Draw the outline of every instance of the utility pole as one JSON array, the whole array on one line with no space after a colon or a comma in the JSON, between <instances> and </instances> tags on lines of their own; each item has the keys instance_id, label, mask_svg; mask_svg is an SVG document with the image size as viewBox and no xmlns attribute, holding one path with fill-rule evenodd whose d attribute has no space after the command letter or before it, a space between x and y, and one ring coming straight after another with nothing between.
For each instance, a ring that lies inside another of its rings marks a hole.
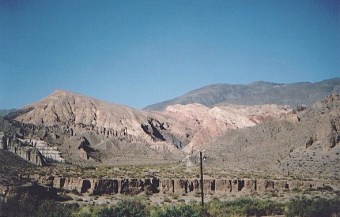
<instances>
[{"instance_id":1,"label":"utility pole","mask_svg":"<svg viewBox=\"0 0 340 217\"><path fill-rule=\"evenodd\" d=\"M200 177L201 177L200 181L201 191L201 205L203 209L204 206L204 197L203 182L203 160L202 153L200 150L200 174L201 172Z\"/></svg>"}]
</instances>

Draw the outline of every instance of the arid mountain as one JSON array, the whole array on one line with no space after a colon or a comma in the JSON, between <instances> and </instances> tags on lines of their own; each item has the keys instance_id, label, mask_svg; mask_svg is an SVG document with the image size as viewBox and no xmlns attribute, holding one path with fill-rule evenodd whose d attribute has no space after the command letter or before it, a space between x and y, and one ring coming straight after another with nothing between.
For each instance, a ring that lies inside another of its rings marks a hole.
<instances>
[{"instance_id":1,"label":"arid mountain","mask_svg":"<svg viewBox=\"0 0 340 217\"><path fill-rule=\"evenodd\" d=\"M7 115L2 125L4 134L16 131L9 123L17 127L17 144L28 144L39 150L43 155L60 162L64 161L84 165L102 164L106 165L129 164L157 164L183 161L199 150L205 150L208 159L207 164L218 165L218 168L252 174L257 173L263 174L315 176L336 178L340 176L337 166L340 160L339 132L340 126L340 100L338 94L334 94L315 104L306 108L302 107L292 110L289 106L267 105L230 105L221 104L211 107L200 104L175 105L169 106L163 111L148 112L106 102L67 91L55 91L50 96ZM25 148L20 155L25 157Z\"/></svg>"},{"instance_id":2,"label":"arid mountain","mask_svg":"<svg viewBox=\"0 0 340 217\"><path fill-rule=\"evenodd\" d=\"M4 116L10 113L15 111L17 109L0 109L0 116Z\"/></svg>"},{"instance_id":3,"label":"arid mountain","mask_svg":"<svg viewBox=\"0 0 340 217\"><path fill-rule=\"evenodd\" d=\"M273 197L280 201L302 195L335 197L339 195L340 177L340 94L333 94L310 106L302 106L292 109L288 106L272 104L254 105L220 104L209 107L198 103L183 105L179 104L168 106L165 110L148 112L102 101L75 93L58 90L38 102L33 103L0 118L0 204L8 198L35 198L62 201L69 203L92 204L114 203L127 195L141 195L148 197L148 202L162 204L172 198L175 205L180 201L198 201L201 187L203 187L206 202L215 198L228 199L233 197L252 196L265 199ZM202 186L198 175L200 167L199 154L202 150L204 154L204 180Z\"/></svg>"},{"instance_id":4,"label":"arid mountain","mask_svg":"<svg viewBox=\"0 0 340 217\"><path fill-rule=\"evenodd\" d=\"M210 107L220 104L258 105L265 104L289 105L293 107L304 104L305 105L309 105L323 98L332 93L340 93L340 78L334 78L314 83L304 82L288 84L282 84L263 82L262 81L256 82L246 85L241 85L219 84L211 85L194 90L182 96L162 102L147 106L144 110L151 111L158 111L163 110L170 105L181 104L183 105L197 103Z\"/></svg>"},{"instance_id":5,"label":"arid mountain","mask_svg":"<svg viewBox=\"0 0 340 217\"><path fill-rule=\"evenodd\" d=\"M247 106L235 105L222 105L209 108L200 104L189 104L185 105L178 105L168 106L165 111L159 112L157 113L168 118L176 120L176 122L186 126L189 140L190 138L190 143L183 150L189 151L197 145L205 143L214 139L231 129L239 129L254 126L257 124L265 122L279 117L286 114L291 111L288 106L266 105Z\"/></svg>"},{"instance_id":6,"label":"arid mountain","mask_svg":"<svg viewBox=\"0 0 340 217\"><path fill-rule=\"evenodd\" d=\"M176 153L176 143L188 143L186 137L178 133L183 127L171 120L166 119L156 114L140 111L124 106L113 104L98 100L75 93L59 90L39 102L29 105L6 116L6 118L21 128L22 138L28 139L43 140L48 143L57 145L67 160L77 160L85 150L84 159L91 158L95 160L107 162L112 162L115 155L122 157L121 150L125 153L134 152L136 158L131 158L138 161L138 153L142 160L148 156L149 150L151 157L149 161L157 162L157 159L161 161L165 158L171 159L171 156L166 155L167 151Z\"/></svg>"},{"instance_id":7,"label":"arid mountain","mask_svg":"<svg viewBox=\"0 0 340 217\"><path fill-rule=\"evenodd\" d=\"M18 134L21 143L30 142L45 154L60 162L64 161L61 156L68 162L113 164L128 163L158 163L183 160L184 154L183 149L190 151L190 147L209 141L231 129L237 129L252 126L285 115L290 111L289 107L272 105L249 106L229 105L222 105L211 108L198 104L169 106L164 112L149 112L136 110L131 108L98 100L75 93L59 90L38 102L34 103L7 115L5 118L21 129ZM59 150L54 150L53 146Z\"/></svg>"}]
</instances>

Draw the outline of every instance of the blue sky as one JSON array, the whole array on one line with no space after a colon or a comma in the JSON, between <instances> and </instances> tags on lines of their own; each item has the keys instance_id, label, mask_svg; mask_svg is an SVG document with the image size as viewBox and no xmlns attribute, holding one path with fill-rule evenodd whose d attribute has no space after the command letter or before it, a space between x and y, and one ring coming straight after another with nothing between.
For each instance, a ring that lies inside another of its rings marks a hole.
<instances>
[{"instance_id":1,"label":"blue sky","mask_svg":"<svg viewBox=\"0 0 340 217\"><path fill-rule=\"evenodd\" d=\"M260 80L283 83L306 81L314 82L340 76L340 45L340 1L320 0L316 1L300 0L227 0L219 1L159 0L111 1L65 0L0 0L0 108L17 108L45 97L56 89L65 89L108 101L138 108L175 97L202 86L216 83L245 84Z\"/></svg>"}]
</instances>

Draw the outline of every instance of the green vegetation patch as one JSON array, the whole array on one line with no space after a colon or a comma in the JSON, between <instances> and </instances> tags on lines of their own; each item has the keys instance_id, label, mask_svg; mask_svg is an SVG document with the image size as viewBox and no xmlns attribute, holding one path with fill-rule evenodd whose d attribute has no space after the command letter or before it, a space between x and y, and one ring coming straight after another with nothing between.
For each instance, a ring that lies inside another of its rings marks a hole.
<instances>
[{"instance_id":1,"label":"green vegetation patch","mask_svg":"<svg viewBox=\"0 0 340 217\"><path fill-rule=\"evenodd\" d=\"M293 217L297 216L302 217L329 217L336 213L339 214L340 212L340 198L336 197L336 198L329 199L323 198L311 198L299 197L291 200L287 203L285 215L288 217Z\"/></svg>"},{"instance_id":2,"label":"green vegetation patch","mask_svg":"<svg viewBox=\"0 0 340 217\"><path fill-rule=\"evenodd\" d=\"M145 198L133 197L127 197L112 205L85 205L81 206L74 204L63 203L51 200L39 200L33 197L24 197L22 198L9 198L5 201L0 199L0 215L9 217L16 216L20 217L22 216L29 217L33 216L56 217L66 216L75 217L165 217L223 217L252 216L263 216L284 215L288 217L330 217L340 213L340 201L339 197L329 199L317 197L311 198L300 197L292 199L288 202L282 203L269 200L262 200L250 198L240 198L230 201L222 201L215 199L205 204L203 209L200 204L195 202L190 204L183 203L175 205L150 205Z\"/></svg>"}]
</instances>

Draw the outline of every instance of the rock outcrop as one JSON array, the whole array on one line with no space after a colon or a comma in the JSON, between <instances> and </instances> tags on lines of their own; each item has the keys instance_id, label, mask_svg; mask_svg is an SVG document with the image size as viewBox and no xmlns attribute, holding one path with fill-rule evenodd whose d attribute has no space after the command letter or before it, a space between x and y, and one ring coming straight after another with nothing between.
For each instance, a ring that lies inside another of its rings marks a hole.
<instances>
[{"instance_id":1,"label":"rock outcrop","mask_svg":"<svg viewBox=\"0 0 340 217\"><path fill-rule=\"evenodd\" d=\"M3 150L7 150L12 152L24 159L34 164L41 166L46 165L46 161L44 157L36 147L29 146L28 143L20 141L19 139L16 139L10 136L7 136L3 134L1 135L0 136L0 149Z\"/></svg>"},{"instance_id":2,"label":"rock outcrop","mask_svg":"<svg viewBox=\"0 0 340 217\"><path fill-rule=\"evenodd\" d=\"M76 191L81 194L100 195L110 195L115 194L136 195L142 193L153 194L162 193L162 194L191 195L198 195L201 191L199 179L162 179L158 178L132 179L125 178L117 179L105 179L58 177L49 176L45 177L32 177L32 179L50 187L72 191ZM260 193L272 191L279 192L297 190L316 189L325 187L324 183L317 181L285 180L248 179L210 179L204 179L203 185L204 193L206 194L224 196L235 194L244 194L257 192Z\"/></svg>"},{"instance_id":3,"label":"rock outcrop","mask_svg":"<svg viewBox=\"0 0 340 217\"><path fill-rule=\"evenodd\" d=\"M30 183L20 186L0 186L0 193L6 197L10 197L14 196L18 197L23 196L28 196L28 197L32 196L37 197L40 199L55 199L57 196L57 192L55 188L52 188L39 185Z\"/></svg>"},{"instance_id":4,"label":"rock outcrop","mask_svg":"<svg viewBox=\"0 0 340 217\"><path fill-rule=\"evenodd\" d=\"M3 150L7 150L7 140L6 142L7 139L4 133L0 132L0 149Z\"/></svg>"},{"instance_id":5,"label":"rock outcrop","mask_svg":"<svg viewBox=\"0 0 340 217\"><path fill-rule=\"evenodd\" d=\"M62 157L61 152L56 148L58 147L48 145L45 141L33 139L29 139L31 140L22 140L23 143L27 143L30 146L35 148L39 151L46 161L48 163L65 163L65 159Z\"/></svg>"},{"instance_id":6,"label":"rock outcrop","mask_svg":"<svg viewBox=\"0 0 340 217\"><path fill-rule=\"evenodd\" d=\"M163 111L158 113L169 118L174 119L179 123L181 123L186 126L186 130L190 143L183 149L188 152L194 147L199 144L202 144L212 140L231 129L239 129L247 127L251 127L256 125L285 115L292 111L288 106L268 105L245 106L237 105L220 105L212 108L199 104L189 104L185 105L177 105L169 106Z\"/></svg>"}]
</instances>

